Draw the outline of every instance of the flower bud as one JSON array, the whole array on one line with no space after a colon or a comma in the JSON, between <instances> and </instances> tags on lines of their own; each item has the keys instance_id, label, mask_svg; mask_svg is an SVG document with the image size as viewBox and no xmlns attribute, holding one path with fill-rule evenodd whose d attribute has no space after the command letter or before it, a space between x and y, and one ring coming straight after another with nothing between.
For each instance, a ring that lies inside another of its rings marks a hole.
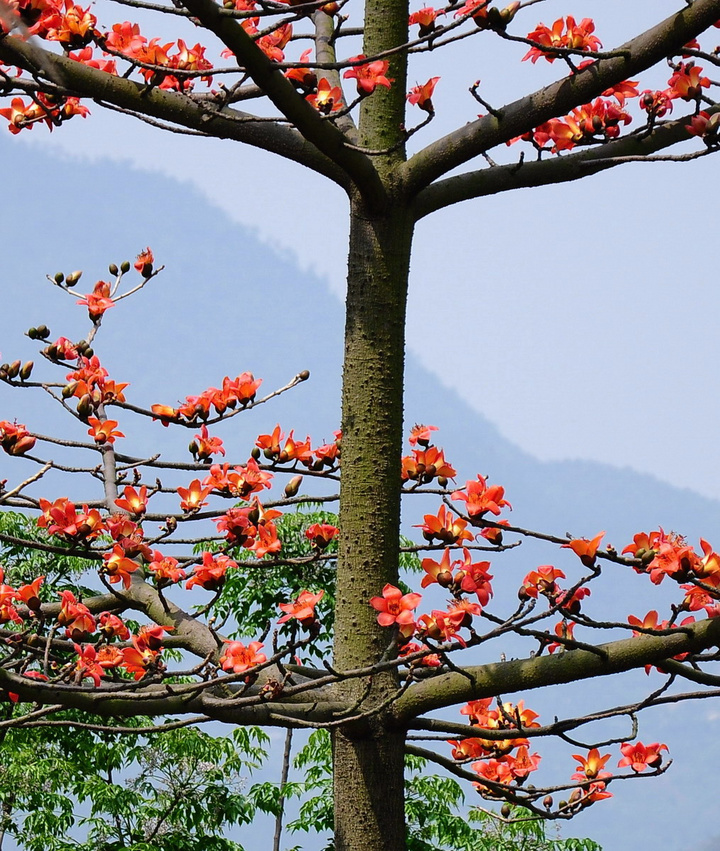
<instances>
[{"instance_id":1,"label":"flower bud","mask_svg":"<svg viewBox=\"0 0 720 851\"><path fill-rule=\"evenodd\" d=\"M116 264L112 263L111 263L108 268L110 274L114 276L116 276L119 274L119 270Z\"/></svg>"},{"instance_id":2,"label":"flower bud","mask_svg":"<svg viewBox=\"0 0 720 851\"><path fill-rule=\"evenodd\" d=\"M91 397L88 394L84 394L80 399L77 405L77 412L80 417L84 419L90 416L94 410Z\"/></svg>"},{"instance_id":3,"label":"flower bud","mask_svg":"<svg viewBox=\"0 0 720 851\"><path fill-rule=\"evenodd\" d=\"M20 370L21 364L21 360L16 360L9 365L7 369L8 378L13 379L17 377Z\"/></svg>"},{"instance_id":4,"label":"flower bud","mask_svg":"<svg viewBox=\"0 0 720 851\"><path fill-rule=\"evenodd\" d=\"M65 279L65 275L61 272L57 272L54 276L54 280L56 284L61 285L62 285Z\"/></svg>"},{"instance_id":5,"label":"flower bud","mask_svg":"<svg viewBox=\"0 0 720 851\"><path fill-rule=\"evenodd\" d=\"M298 377L300 381L304 381L308 380L310 376L310 372L307 370L302 370L298 375Z\"/></svg>"},{"instance_id":6,"label":"flower bud","mask_svg":"<svg viewBox=\"0 0 720 851\"><path fill-rule=\"evenodd\" d=\"M261 450L257 447L253 447L250 454L251 456L254 460L258 460L259 459L261 455Z\"/></svg>"},{"instance_id":7,"label":"flower bud","mask_svg":"<svg viewBox=\"0 0 720 851\"><path fill-rule=\"evenodd\" d=\"M509 818L512 812L512 810L509 804L505 802L502 806L500 811L503 818Z\"/></svg>"},{"instance_id":8,"label":"flower bud","mask_svg":"<svg viewBox=\"0 0 720 851\"><path fill-rule=\"evenodd\" d=\"M550 795L546 795L544 799L543 800L543 806L548 810L552 809L553 805L553 797Z\"/></svg>"},{"instance_id":9,"label":"flower bud","mask_svg":"<svg viewBox=\"0 0 720 851\"><path fill-rule=\"evenodd\" d=\"M83 274L82 270L77 270L68 275L65 280L65 283L68 288L74 287L78 282Z\"/></svg>"},{"instance_id":10,"label":"flower bud","mask_svg":"<svg viewBox=\"0 0 720 851\"><path fill-rule=\"evenodd\" d=\"M124 274L128 273L131 267L131 265L129 261L123 261L120 267L120 271Z\"/></svg>"},{"instance_id":11,"label":"flower bud","mask_svg":"<svg viewBox=\"0 0 720 851\"><path fill-rule=\"evenodd\" d=\"M33 361L28 361L24 363L20 369L19 374L21 380L26 381L30 376L32 372L34 365Z\"/></svg>"},{"instance_id":12,"label":"flower bud","mask_svg":"<svg viewBox=\"0 0 720 851\"><path fill-rule=\"evenodd\" d=\"M72 382L62 388L61 394L63 399L68 399L74 396L79 382Z\"/></svg>"},{"instance_id":13,"label":"flower bud","mask_svg":"<svg viewBox=\"0 0 720 851\"><path fill-rule=\"evenodd\" d=\"M38 339L38 333L36 328L34 327L30 327L26 333L26 334L30 339L34 340Z\"/></svg>"},{"instance_id":14,"label":"flower bud","mask_svg":"<svg viewBox=\"0 0 720 851\"><path fill-rule=\"evenodd\" d=\"M286 485L284 491L285 497L289 498L297 495L300 486L303 480L303 478L300 474L290 479Z\"/></svg>"},{"instance_id":15,"label":"flower bud","mask_svg":"<svg viewBox=\"0 0 720 851\"><path fill-rule=\"evenodd\" d=\"M43 340L48 338L50 335L50 329L45 325L43 324L38 326L36 330L38 338Z\"/></svg>"},{"instance_id":16,"label":"flower bud","mask_svg":"<svg viewBox=\"0 0 720 851\"><path fill-rule=\"evenodd\" d=\"M188 450L193 456L193 457L197 456L199 449L197 442L193 439L188 446Z\"/></svg>"}]
</instances>

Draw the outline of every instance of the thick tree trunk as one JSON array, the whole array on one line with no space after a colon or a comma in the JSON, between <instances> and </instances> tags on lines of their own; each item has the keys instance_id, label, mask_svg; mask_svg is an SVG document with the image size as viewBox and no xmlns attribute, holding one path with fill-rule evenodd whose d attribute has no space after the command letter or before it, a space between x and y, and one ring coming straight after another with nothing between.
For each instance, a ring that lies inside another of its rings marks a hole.
<instances>
[{"instance_id":1,"label":"thick tree trunk","mask_svg":"<svg viewBox=\"0 0 720 851\"><path fill-rule=\"evenodd\" d=\"M338 567L335 636L335 664L340 670L373 665L387 652L394 632L379 626L368 599L381 593L385 583L397 583L400 509L400 461L402 444L404 332L412 221L406 210L389 209L381 215L369 215L356 200L352 208L343 389L342 477L340 515L342 534ZM346 683L346 697L360 702L356 713L370 713L334 733L334 779L336 851L403 851L405 844L403 760L404 734L386 727L384 710L398 686L395 673L386 673Z\"/></svg>"}]
</instances>

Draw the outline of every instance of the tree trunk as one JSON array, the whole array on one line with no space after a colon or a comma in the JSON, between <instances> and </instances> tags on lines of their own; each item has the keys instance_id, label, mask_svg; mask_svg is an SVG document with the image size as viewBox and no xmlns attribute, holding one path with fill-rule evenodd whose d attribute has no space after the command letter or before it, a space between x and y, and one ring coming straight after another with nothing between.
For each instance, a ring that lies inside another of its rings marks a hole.
<instances>
[{"instance_id":1,"label":"tree trunk","mask_svg":"<svg viewBox=\"0 0 720 851\"><path fill-rule=\"evenodd\" d=\"M406 209L391 208L380 215L371 215L357 199L352 202L343 387L342 440L342 472L340 514L342 533L338 566L335 635L335 665L341 670L374 665L388 650L395 632L377 625L377 612L369 606L369 598L381 594L384 584L398 582L400 498L400 462L402 443L403 401L404 332L412 221ZM403 755L404 733L387 729L382 709L398 687L395 671L346 682L344 696L359 703L356 713L370 713L334 732L334 786L336 851L403 851L405 845Z\"/></svg>"}]
</instances>

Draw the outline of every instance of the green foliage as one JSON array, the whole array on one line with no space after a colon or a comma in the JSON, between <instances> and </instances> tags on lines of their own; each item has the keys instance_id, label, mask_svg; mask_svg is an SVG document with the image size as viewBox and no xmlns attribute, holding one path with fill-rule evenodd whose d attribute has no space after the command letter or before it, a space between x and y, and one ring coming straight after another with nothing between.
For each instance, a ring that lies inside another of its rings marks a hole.
<instances>
[{"instance_id":1,"label":"green foliage","mask_svg":"<svg viewBox=\"0 0 720 851\"><path fill-rule=\"evenodd\" d=\"M247 777L266 760L269 737L258 728L236 727L230 736L213 736L195 727L179 728L149 735L130 732L112 734L59 726L36 730L21 727L0 729L0 831L13 838L24 851L211 851L243 851L242 846L226 838L233 826L251 823L258 813L279 814L283 799L299 800L299 816L288 824L289 830L329 835L333 827L331 752L329 733L313 732L292 763L303 779L283 786L266 781L249 785ZM550 836L545 822L530 820L505 823L481 810L466 807L463 790L453 778L427 774L425 760L408 756L406 791L409 851L601 851L594 842ZM284 515L277 523L285 558L302 562L229 572L215 609L219 618L237 623L236 636L256 636L277 616L279 603L294 599L303 590L326 591L317 611L324 626L312 652L322 657L330 644L334 605L335 559L311 560L313 550L304 533L311 523L337 523L335 514L315 509ZM83 558L39 552L0 539L0 556L11 583L18 585L44 574L46 599L57 599L57 591L69 587L81 594L89 593L79 585L80 577L94 565ZM15 512L0 512L0 533L24 540L48 540L31 519ZM67 710L52 719L107 724L106 720ZM406 571L418 571L421 565L415 553L405 553L400 567ZM30 707L4 704L4 719L28 711ZM122 726L137 728L152 724L151 718L126 719ZM232 554L238 561L247 556L246 549ZM335 851L332 839L323 851ZM219 548L203 544L199 550Z\"/></svg>"},{"instance_id":2,"label":"green foliage","mask_svg":"<svg viewBox=\"0 0 720 851\"><path fill-rule=\"evenodd\" d=\"M193 851L198 848L214 851L243 851L241 846L223 837L233 825L251 823L259 810L270 811L245 790L246 776L266 758L267 734L256 728L239 728L230 736L215 737L196 728L178 728L149 736L127 732L121 735L100 733L83 728L55 727L43 730L41 740L36 731L20 728L7 729L2 742L3 760L0 769L0 803L5 814L4 829L27 851ZM104 722L85 715L64 713L65 720ZM138 727L150 723L150 718L137 718L124 725Z\"/></svg>"},{"instance_id":3,"label":"green foliage","mask_svg":"<svg viewBox=\"0 0 720 851\"><path fill-rule=\"evenodd\" d=\"M53 548L75 553L73 547L56 536L50 537L32 518L18 512L0 510L0 537L0 552L1 564L5 572L6 581L13 586L29 583L39 576L46 576L40 590L41 601L57 600L57 591L68 589L85 596L91 592L79 584L82 575L96 568L98 563L77 555L37 550L6 538L13 538L17 541L38 542L42 544L50 544Z\"/></svg>"}]
</instances>

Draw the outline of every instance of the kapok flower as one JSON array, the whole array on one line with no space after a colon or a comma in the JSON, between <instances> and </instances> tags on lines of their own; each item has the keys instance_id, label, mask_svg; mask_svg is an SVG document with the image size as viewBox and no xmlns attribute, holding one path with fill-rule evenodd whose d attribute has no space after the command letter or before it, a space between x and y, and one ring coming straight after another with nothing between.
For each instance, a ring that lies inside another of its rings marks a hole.
<instances>
[{"instance_id":1,"label":"kapok flower","mask_svg":"<svg viewBox=\"0 0 720 851\"><path fill-rule=\"evenodd\" d=\"M147 568L152 574L159 586L171 583L175 583L185 579L186 575L185 571L179 567L178 560L170 556L163 556L161 552L156 550L153 554L153 559L147 564Z\"/></svg>"},{"instance_id":2,"label":"kapok flower","mask_svg":"<svg viewBox=\"0 0 720 851\"><path fill-rule=\"evenodd\" d=\"M407 96L407 99L410 104L415 105L430 114L434 113L434 106L432 102L432 97L435 87L440 79L440 77L432 77L425 84L413 86Z\"/></svg>"},{"instance_id":3,"label":"kapok flower","mask_svg":"<svg viewBox=\"0 0 720 851\"><path fill-rule=\"evenodd\" d=\"M88 417L88 423L90 426L88 433L95 441L97 445L113 444L118 437L125 437L124 433L117 430L118 422L114 420L109 419L102 421L95 417Z\"/></svg>"},{"instance_id":4,"label":"kapok flower","mask_svg":"<svg viewBox=\"0 0 720 851\"><path fill-rule=\"evenodd\" d=\"M315 523L308 527L305 533L306 538L318 549L323 550L338 536L339 532L338 528L330 524L323 524Z\"/></svg>"},{"instance_id":5,"label":"kapok flower","mask_svg":"<svg viewBox=\"0 0 720 851\"><path fill-rule=\"evenodd\" d=\"M495 546L501 546L503 539L503 526L509 526L509 520L502 520L497 522L497 525L483 528L479 534L491 544Z\"/></svg>"},{"instance_id":6,"label":"kapok flower","mask_svg":"<svg viewBox=\"0 0 720 851\"><path fill-rule=\"evenodd\" d=\"M279 608L285 613L278 621L278 625L295 618L304 627L309 628L316 620L316 616L314 608L324 595L324 590L315 593L305 590L300 593L294 602L291 603L279 604Z\"/></svg>"},{"instance_id":7,"label":"kapok flower","mask_svg":"<svg viewBox=\"0 0 720 851\"><path fill-rule=\"evenodd\" d=\"M0 447L8 454L15 456L20 456L32 449L36 442L36 438L30 434L24 425L7 421L0 421Z\"/></svg>"},{"instance_id":8,"label":"kapok flower","mask_svg":"<svg viewBox=\"0 0 720 851\"><path fill-rule=\"evenodd\" d=\"M497 485L487 486L485 478L478 474L477 481L467 481L464 489L456 491L450 495L452 500L463 500L466 504L466 511L470 517L481 517L488 511L497 517L504 506L512 509L511 503L504 499L504 488Z\"/></svg>"},{"instance_id":9,"label":"kapok flower","mask_svg":"<svg viewBox=\"0 0 720 851\"><path fill-rule=\"evenodd\" d=\"M420 525L424 538L432 543L436 539L447 545L452 545L465 540L472 540L472 533L466 529L467 521L455 516L443 504L438 511L437 515L424 515L424 524Z\"/></svg>"},{"instance_id":10,"label":"kapok flower","mask_svg":"<svg viewBox=\"0 0 720 851\"><path fill-rule=\"evenodd\" d=\"M224 653L219 659L219 663L223 670L235 673L243 673L267 661L266 655L258 652L264 645L258 641L251 642L247 647L240 641L227 641Z\"/></svg>"},{"instance_id":11,"label":"kapok flower","mask_svg":"<svg viewBox=\"0 0 720 851\"><path fill-rule=\"evenodd\" d=\"M104 565L103 572L107 574L111 583L116 583L122 581L124 589L129 589L131 582L131 574L137 570L139 566L134 560L127 558L125 551L120 544L115 544L111 552L103 555Z\"/></svg>"},{"instance_id":12,"label":"kapok flower","mask_svg":"<svg viewBox=\"0 0 720 851\"><path fill-rule=\"evenodd\" d=\"M560 570L550 565L540 566L535 570L528 573L524 579L520 591L527 597L537 598L540 593L552 599L560 592L555 580L558 578L565 578L565 574Z\"/></svg>"},{"instance_id":13,"label":"kapok flower","mask_svg":"<svg viewBox=\"0 0 720 851\"><path fill-rule=\"evenodd\" d=\"M324 77L319 80L316 93L307 95L305 99L307 102L321 113L327 115L339 110L343 107L343 99L342 90L338 87L332 87L329 81Z\"/></svg>"},{"instance_id":14,"label":"kapok flower","mask_svg":"<svg viewBox=\"0 0 720 851\"><path fill-rule=\"evenodd\" d=\"M190 445L190 451L196 456L198 461L207 461L215 454L225 455L225 451L222 440L217 436L209 437L207 426L203 425L200 434L194 436L194 440Z\"/></svg>"},{"instance_id":15,"label":"kapok flower","mask_svg":"<svg viewBox=\"0 0 720 851\"><path fill-rule=\"evenodd\" d=\"M389 67L389 61L385 60L378 60L368 63L354 66L345 71L344 78L352 78L356 79L358 94L362 97L372 94L378 85L384 86L389 89L394 80L387 78L386 74ZM365 54L361 54L352 58L348 61L356 61L366 59Z\"/></svg>"},{"instance_id":16,"label":"kapok flower","mask_svg":"<svg viewBox=\"0 0 720 851\"><path fill-rule=\"evenodd\" d=\"M598 748L594 748L588 751L587 757L575 754L571 756L579 762L581 770L572 775L572 780L593 780L609 776L611 772L601 771L612 754L609 753L601 757Z\"/></svg>"},{"instance_id":17,"label":"kapok flower","mask_svg":"<svg viewBox=\"0 0 720 851\"><path fill-rule=\"evenodd\" d=\"M66 634L72 641L79 641L95 631L96 625L95 620L87 606L77 601L71 591L64 591L60 593L61 599L61 608L56 620L60 626L66 627Z\"/></svg>"},{"instance_id":18,"label":"kapok flower","mask_svg":"<svg viewBox=\"0 0 720 851\"><path fill-rule=\"evenodd\" d=\"M701 97L702 89L710 86L710 80L706 77L701 77L702 68L691 63L680 63L677 70L668 81L669 89L673 97L678 97L686 101L697 101Z\"/></svg>"},{"instance_id":19,"label":"kapok flower","mask_svg":"<svg viewBox=\"0 0 720 851\"><path fill-rule=\"evenodd\" d=\"M431 444L432 437L431 433L438 430L437 426L427 425L422 425L416 424L411 431L408 439L411 446L418 444L422 447L426 448Z\"/></svg>"},{"instance_id":20,"label":"kapok flower","mask_svg":"<svg viewBox=\"0 0 720 851\"><path fill-rule=\"evenodd\" d=\"M116 637L124 641L129 640L130 636L130 631L124 623L121 618L108 612L103 612L100 616L98 629L104 635L107 640Z\"/></svg>"},{"instance_id":21,"label":"kapok flower","mask_svg":"<svg viewBox=\"0 0 720 851\"><path fill-rule=\"evenodd\" d=\"M194 479L187 488L182 487L178 487L177 492L181 499L180 506L183 511L187 513L193 513L197 511L206 504L206 497L211 493L211 488L203 487L198 478Z\"/></svg>"},{"instance_id":22,"label":"kapok flower","mask_svg":"<svg viewBox=\"0 0 720 851\"><path fill-rule=\"evenodd\" d=\"M100 319L107 310L113 307L116 304L110 296L110 284L99 280L95 285L93 292L86 295L75 303L79 305L85 305L88 309L89 318L94 322Z\"/></svg>"},{"instance_id":23,"label":"kapok flower","mask_svg":"<svg viewBox=\"0 0 720 851\"><path fill-rule=\"evenodd\" d=\"M101 678L104 674L107 663L103 664L97 657L97 651L94 645L86 645L82 647L77 644L73 644L78 656L76 661L75 672L76 681L79 682L86 677L90 677L97 688L100 684Z\"/></svg>"},{"instance_id":24,"label":"kapok flower","mask_svg":"<svg viewBox=\"0 0 720 851\"><path fill-rule=\"evenodd\" d=\"M425 7L409 15L408 26L419 25L419 35L421 38L429 34L435 30L435 21L437 17L445 15L445 12L437 10L432 7Z\"/></svg>"},{"instance_id":25,"label":"kapok flower","mask_svg":"<svg viewBox=\"0 0 720 851\"><path fill-rule=\"evenodd\" d=\"M663 750L668 751L668 747L664 744L656 743L646 745L641 742L628 742L620 745L620 747L623 757L618 763L618 767L630 766L635 773L640 773L644 771L648 768L656 769L662 764L662 757L660 753Z\"/></svg>"},{"instance_id":26,"label":"kapok flower","mask_svg":"<svg viewBox=\"0 0 720 851\"><path fill-rule=\"evenodd\" d=\"M123 497L115 500L115 505L136 517L140 517L146 512L147 506L147 487L143 484L138 491L132 486L125 486L123 493Z\"/></svg>"},{"instance_id":27,"label":"kapok flower","mask_svg":"<svg viewBox=\"0 0 720 851\"><path fill-rule=\"evenodd\" d=\"M39 595L40 587L45 578L44 576L39 576L31 583L19 587L15 593L17 601L23 603L31 611L38 611L41 606L41 601ZM2 588L7 586L0 586L0 592L2 591ZM2 592L0 594L0 601L2 601Z\"/></svg>"},{"instance_id":28,"label":"kapok flower","mask_svg":"<svg viewBox=\"0 0 720 851\"><path fill-rule=\"evenodd\" d=\"M420 603L422 595L415 593L409 593L404 595L400 589L388 583L384 586L381 597L374 597L370 599L370 605L379 612L377 622L382 626L390 626L396 623L401 626L407 626L414 623L413 611Z\"/></svg>"},{"instance_id":29,"label":"kapok flower","mask_svg":"<svg viewBox=\"0 0 720 851\"><path fill-rule=\"evenodd\" d=\"M286 78L290 80L296 88L306 95L314 91L317 85L317 76L314 70L309 67L304 67L300 68L292 68L285 71ZM299 61L303 63L309 63L312 52L312 47L302 53Z\"/></svg>"},{"instance_id":30,"label":"kapok flower","mask_svg":"<svg viewBox=\"0 0 720 851\"><path fill-rule=\"evenodd\" d=\"M228 568L237 568L237 563L224 554L214 556L212 552L207 551L203 553L202 563L196 567L193 574L186 584L186 590L198 585L208 591L218 591L224 584Z\"/></svg>"},{"instance_id":31,"label":"kapok flower","mask_svg":"<svg viewBox=\"0 0 720 851\"><path fill-rule=\"evenodd\" d=\"M583 564L588 567L592 567L595 563L597 550L600 542L606 532L603 531L591 540L585 539L574 539L565 544L560 548L570 548L580 559Z\"/></svg>"}]
</instances>

